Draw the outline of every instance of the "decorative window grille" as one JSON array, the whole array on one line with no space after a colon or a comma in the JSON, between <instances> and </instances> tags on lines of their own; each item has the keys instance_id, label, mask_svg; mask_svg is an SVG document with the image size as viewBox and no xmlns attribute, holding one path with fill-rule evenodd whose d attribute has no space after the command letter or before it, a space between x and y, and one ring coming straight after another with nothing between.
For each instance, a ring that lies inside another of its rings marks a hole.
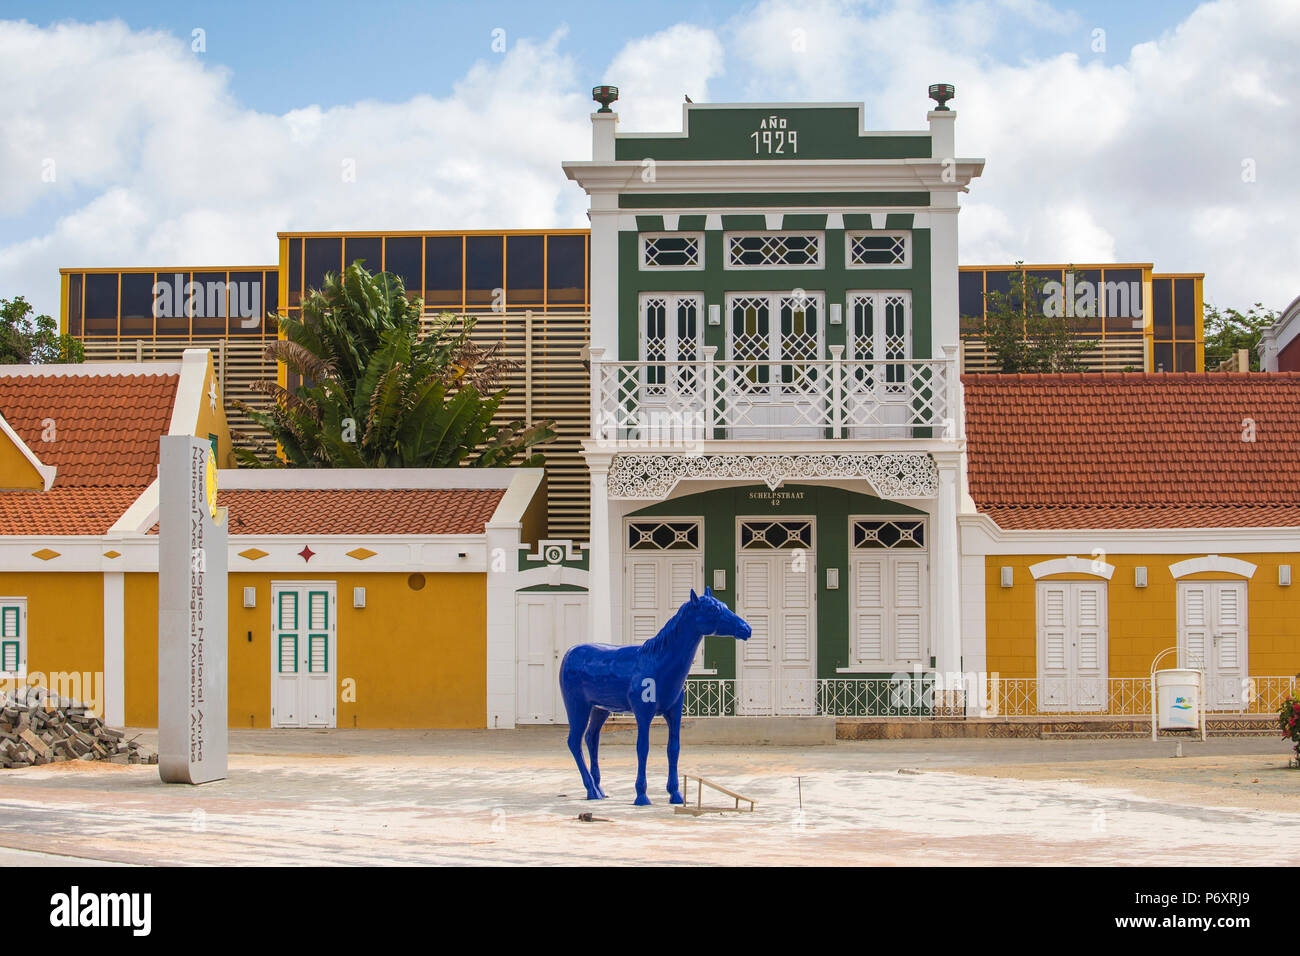
<instances>
[{"instance_id":1,"label":"decorative window grille","mask_svg":"<svg viewBox=\"0 0 1300 956\"><path fill-rule=\"evenodd\" d=\"M823 264L823 233L738 233L726 235L728 268L752 268L756 267L779 268L821 268Z\"/></svg>"},{"instance_id":2,"label":"decorative window grille","mask_svg":"<svg viewBox=\"0 0 1300 956\"><path fill-rule=\"evenodd\" d=\"M641 267L647 269L698 269L703 267L703 233L666 233L664 234L642 234L641 239Z\"/></svg>"},{"instance_id":3,"label":"decorative window grille","mask_svg":"<svg viewBox=\"0 0 1300 956\"><path fill-rule=\"evenodd\" d=\"M818 372L817 366L808 364L822 358L824 342L821 315L821 293L788 294L776 293L729 296L728 355L733 360L747 364L741 366L732 385L741 391L752 392L775 386L783 393L815 389ZM773 381L772 362L787 360L795 364L777 366L777 380Z\"/></svg>"},{"instance_id":4,"label":"decorative window grille","mask_svg":"<svg viewBox=\"0 0 1300 956\"><path fill-rule=\"evenodd\" d=\"M848 233L846 245L848 260L847 265L851 268L905 267L911 264L911 233L904 232L874 232Z\"/></svg>"},{"instance_id":5,"label":"decorative window grille","mask_svg":"<svg viewBox=\"0 0 1300 956\"><path fill-rule=\"evenodd\" d=\"M745 521L740 524L740 542L742 550L779 550L810 549L812 545L812 522L808 520L773 520L769 521Z\"/></svg>"},{"instance_id":6,"label":"decorative window grille","mask_svg":"<svg viewBox=\"0 0 1300 956\"><path fill-rule=\"evenodd\" d=\"M856 549L887 549L891 550L922 549L926 548L924 520L876 519L857 519L852 522L852 546Z\"/></svg>"},{"instance_id":7,"label":"decorative window grille","mask_svg":"<svg viewBox=\"0 0 1300 956\"><path fill-rule=\"evenodd\" d=\"M628 526L628 550L633 551L665 551L698 550L700 546L700 521L676 521L666 520L664 521L631 521Z\"/></svg>"}]
</instances>

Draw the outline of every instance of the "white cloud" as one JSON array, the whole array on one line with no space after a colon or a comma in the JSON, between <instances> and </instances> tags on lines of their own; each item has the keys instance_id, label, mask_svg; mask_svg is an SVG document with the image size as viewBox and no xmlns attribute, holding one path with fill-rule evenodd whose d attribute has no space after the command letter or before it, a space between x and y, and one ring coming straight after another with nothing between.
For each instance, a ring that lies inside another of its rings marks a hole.
<instances>
[{"instance_id":1,"label":"white cloud","mask_svg":"<svg viewBox=\"0 0 1300 956\"><path fill-rule=\"evenodd\" d=\"M0 295L25 294L47 312L56 310L58 266L275 262L275 232L287 229L538 227L584 225L585 197L560 172L560 161L589 156L590 82L619 84L621 130L679 129L683 93L702 103L725 84L724 100L863 100L870 128L923 128L930 82L955 83L959 154L987 157L986 171L963 200L961 259L966 262L1103 260L1154 261L1159 270L1206 272L1208 297L1222 304L1286 304L1298 290L1300 181L1294 175L1300 87L1300 5L1290 0L1219 0L1201 5L1174 29L1126 50L1091 51L1091 26L1043 0L987 0L939 5L935 0L768 0L746 10L719 32L683 23L627 43L595 78L566 55L564 31L479 62L444 97L419 96L402 103L363 102L326 109L307 103L279 116L246 109L231 96L228 75L190 54L188 38L131 29L119 22L38 27L0 22L0 212L14 237L0 248ZM42 182L46 161L54 160L55 182ZM356 171L356 182L344 182L344 162ZM1050 54L1028 56L1026 41Z\"/></svg>"},{"instance_id":2,"label":"white cloud","mask_svg":"<svg viewBox=\"0 0 1300 956\"><path fill-rule=\"evenodd\" d=\"M723 47L713 31L680 24L650 36L630 42L614 57L606 71L607 81L619 87L621 99L617 105L620 130L653 131L679 131L682 127L682 106L687 95L695 102L708 101L709 81L723 72Z\"/></svg>"},{"instance_id":3,"label":"white cloud","mask_svg":"<svg viewBox=\"0 0 1300 956\"><path fill-rule=\"evenodd\" d=\"M1300 287L1294 264L1300 251L1300 234L1289 221L1300 206L1300 183L1292 174L1300 117L1293 105L1300 96L1300 5L1290 0L1220 0L1198 6L1175 30L1126 50L1091 53L1091 29L1039 0L1010 0L942 7L926 0L868 5L834 1L767 0L735 23L728 51L734 73L743 68L755 98L864 99L869 127L899 129L923 127L927 84L942 81L956 84L958 154L987 158L985 175L973 182L962 219L961 261L1153 261L1160 271L1206 272L1207 296L1223 303L1265 302L1281 308ZM998 40L1027 25L1055 34L1065 51L1049 58L1012 57ZM791 52L785 39L796 24L807 29L808 52ZM1243 164L1256 172L1256 182L1243 181Z\"/></svg>"},{"instance_id":4,"label":"white cloud","mask_svg":"<svg viewBox=\"0 0 1300 956\"><path fill-rule=\"evenodd\" d=\"M367 102L327 109L308 104L280 116L244 109L229 94L228 77L191 56L187 43L166 34L132 31L119 22L37 28L24 23L0 23L0 130L0 215L11 217L74 204L42 233L0 247L0 295L24 294L41 310L56 314L59 266L255 264L276 262L276 231L290 229L490 228L584 225L585 196L562 175L560 161L589 155L588 105L571 60L560 52L563 30L542 42L520 41L504 55L474 65L446 97L419 96L401 104ZM42 161L55 159L55 182L41 182Z\"/></svg>"}]
</instances>

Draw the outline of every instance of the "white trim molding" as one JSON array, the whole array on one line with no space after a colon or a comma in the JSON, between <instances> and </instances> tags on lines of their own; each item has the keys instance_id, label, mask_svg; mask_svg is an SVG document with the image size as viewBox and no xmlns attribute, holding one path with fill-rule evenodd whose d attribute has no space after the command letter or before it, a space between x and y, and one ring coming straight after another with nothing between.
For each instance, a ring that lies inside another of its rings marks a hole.
<instances>
[{"instance_id":1,"label":"white trim molding","mask_svg":"<svg viewBox=\"0 0 1300 956\"><path fill-rule=\"evenodd\" d=\"M1211 554L1203 557L1186 559L1170 565L1169 569L1173 578L1177 579L1194 573L1207 572L1227 573L1241 576L1250 579L1257 569L1256 565L1241 559Z\"/></svg>"},{"instance_id":2,"label":"white trim molding","mask_svg":"<svg viewBox=\"0 0 1300 956\"><path fill-rule=\"evenodd\" d=\"M1073 556L1062 558L1052 559L1031 565L1029 571L1035 580L1051 575L1066 573L1080 573L1110 580L1114 574L1115 566L1099 559L1087 559Z\"/></svg>"}]
</instances>

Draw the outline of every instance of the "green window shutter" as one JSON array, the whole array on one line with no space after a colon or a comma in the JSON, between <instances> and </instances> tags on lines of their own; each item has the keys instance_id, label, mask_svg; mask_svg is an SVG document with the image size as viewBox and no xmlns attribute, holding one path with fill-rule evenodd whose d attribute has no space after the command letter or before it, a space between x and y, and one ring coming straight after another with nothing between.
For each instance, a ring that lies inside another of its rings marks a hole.
<instances>
[{"instance_id":1,"label":"green window shutter","mask_svg":"<svg viewBox=\"0 0 1300 956\"><path fill-rule=\"evenodd\" d=\"M298 594L293 591L284 591L279 594L279 628L283 630L298 630Z\"/></svg>"},{"instance_id":2,"label":"green window shutter","mask_svg":"<svg viewBox=\"0 0 1300 956\"><path fill-rule=\"evenodd\" d=\"M326 673L328 669L328 634L310 634L309 639L309 673Z\"/></svg>"},{"instance_id":3,"label":"green window shutter","mask_svg":"<svg viewBox=\"0 0 1300 956\"><path fill-rule=\"evenodd\" d=\"M0 607L0 637L9 638L20 638L20 607L12 605Z\"/></svg>"},{"instance_id":4,"label":"green window shutter","mask_svg":"<svg viewBox=\"0 0 1300 956\"><path fill-rule=\"evenodd\" d=\"M309 596L309 614L308 629L315 631L323 631L329 628L328 613L328 592L322 591L310 591Z\"/></svg>"},{"instance_id":5,"label":"green window shutter","mask_svg":"<svg viewBox=\"0 0 1300 956\"><path fill-rule=\"evenodd\" d=\"M279 642L278 669L280 673L298 673L297 640L297 634L280 634Z\"/></svg>"}]
</instances>

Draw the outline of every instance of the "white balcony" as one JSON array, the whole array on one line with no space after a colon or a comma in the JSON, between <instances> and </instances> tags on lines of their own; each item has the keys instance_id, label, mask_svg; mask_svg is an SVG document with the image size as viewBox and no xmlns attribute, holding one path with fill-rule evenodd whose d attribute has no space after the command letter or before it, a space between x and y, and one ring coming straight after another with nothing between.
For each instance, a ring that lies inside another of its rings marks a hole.
<instances>
[{"instance_id":1,"label":"white balcony","mask_svg":"<svg viewBox=\"0 0 1300 956\"><path fill-rule=\"evenodd\" d=\"M841 346L832 346L830 359L790 361L772 360L715 360L713 347L705 347L700 361L606 361L600 349L592 349L591 437L606 441L670 445L712 440L789 440L899 439L956 440L961 438L960 386L955 349L945 350L946 358L933 360L878 361L843 359Z\"/></svg>"}]
</instances>

